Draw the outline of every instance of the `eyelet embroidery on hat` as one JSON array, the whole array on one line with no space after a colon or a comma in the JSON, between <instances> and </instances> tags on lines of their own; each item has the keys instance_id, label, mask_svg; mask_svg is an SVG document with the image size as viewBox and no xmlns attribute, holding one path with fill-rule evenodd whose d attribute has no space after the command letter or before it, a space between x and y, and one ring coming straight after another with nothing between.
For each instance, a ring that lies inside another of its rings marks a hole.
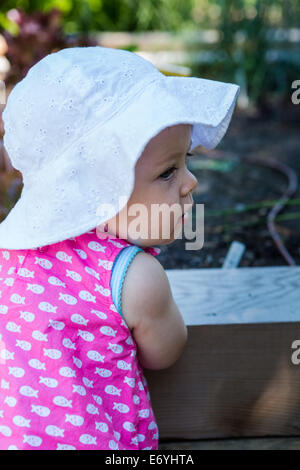
<instances>
[{"instance_id":1,"label":"eyelet embroidery on hat","mask_svg":"<svg viewBox=\"0 0 300 470\"><path fill-rule=\"evenodd\" d=\"M78 174L78 170L76 168L72 168L70 171L70 176L72 177L77 175Z\"/></svg>"}]
</instances>

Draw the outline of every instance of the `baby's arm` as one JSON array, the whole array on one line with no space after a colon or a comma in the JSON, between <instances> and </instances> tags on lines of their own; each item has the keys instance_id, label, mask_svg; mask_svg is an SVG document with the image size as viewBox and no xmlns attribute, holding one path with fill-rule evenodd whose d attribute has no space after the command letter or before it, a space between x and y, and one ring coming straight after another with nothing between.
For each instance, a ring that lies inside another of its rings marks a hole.
<instances>
[{"instance_id":1,"label":"baby's arm","mask_svg":"<svg viewBox=\"0 0 300 470\"><path fill-rule=\"evenodd\" d=\"M150 254L140 252L135 257L129 267L124 280L122 291L122 313L138 346L138 357L142 366L149 369L163 369L172 365L181 355L187 340L187 330L180 312L173 298L168 278L161 264Z\"/></svg>"}]
</instances>

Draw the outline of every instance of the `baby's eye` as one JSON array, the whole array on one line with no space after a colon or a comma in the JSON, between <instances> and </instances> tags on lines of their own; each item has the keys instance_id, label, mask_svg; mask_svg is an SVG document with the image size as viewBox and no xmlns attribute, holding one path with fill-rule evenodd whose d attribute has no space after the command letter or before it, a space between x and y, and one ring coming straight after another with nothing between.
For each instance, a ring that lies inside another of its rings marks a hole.
<instances>
[{"instance_id":1,"label":"baby's eye","mask_svg":"<svg viewBox=\"0 0 300 470\"><path fill-rule=\"evenodd\" d=\"M174 171L178 169L176 166L172 166L174 167L171 167L159 176L159 178L162 178L164 180L169 180L171 175L175 172ZM188 152L186 155L187 157L191 157L195 155L193 154ZM188 160L187 158L186 161Z\"/></svg>"},{"instance_id":2,"label":"baby's eye","mask_svg":"<svg viewBox=\"0 0 300 470\"><path fill-rule=\"evenodd\" d=\"M160 175L160 179L161 178L165 180L171 179L168 177L171 176L177 168L177 167L174 166L170 168Z\"/></svg>"}]
</instances>

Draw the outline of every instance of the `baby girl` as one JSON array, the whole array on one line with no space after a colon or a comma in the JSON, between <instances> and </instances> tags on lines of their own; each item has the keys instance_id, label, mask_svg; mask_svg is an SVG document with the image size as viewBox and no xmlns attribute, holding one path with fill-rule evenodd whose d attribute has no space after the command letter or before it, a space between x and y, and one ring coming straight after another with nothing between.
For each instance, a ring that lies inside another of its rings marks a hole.
<instances>
[{"instance_id":1,"label":"baby girl","mask_svg":"<svg viewBox=\"0 0 300 470\"><path fill-rule=\"evenodd\" d=\"M166 273L157 258L160 250L153 245L168 245L176 239L183 226L185 215L193 206L192 193L198 182L186 166L186 155L199 144L213 149L224 136L232 116L239 89L237 85L192 77L166 77L148 61L131 52L97 46L69 48L50 54L34 65L10 93L3 113L5 146L13 166L22 173L24 186L19 201L0 225L0 449L47 450L66 449L153 450L158 448L159 433L143 368L164 369L174 364L181 355L187 340L187 329L172 294ZM167 208L176 205L180 212L162 211L158 220L153 217L153 208L158 205ZM137 225L136 206L140 211Z\"/></svg>"}]
</instances>

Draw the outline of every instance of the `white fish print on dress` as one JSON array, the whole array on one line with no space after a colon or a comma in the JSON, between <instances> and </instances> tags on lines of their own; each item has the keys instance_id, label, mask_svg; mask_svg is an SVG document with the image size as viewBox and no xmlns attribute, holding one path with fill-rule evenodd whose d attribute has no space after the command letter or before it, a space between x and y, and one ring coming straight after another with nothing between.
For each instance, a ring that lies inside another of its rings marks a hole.
<instances>
[{"instance_id":1,"label":"white fish print on dress","mask_svg":"<svg viewBox=\"0 0 300 470\"><path fill-rule=\"evenodd\" d=\"M125 342L129 345L133 345L134 344L133 341L132 337L130 336L129 335Z\"/></svg>"},{"instance_id":2,"label":"white fish print on dress","mask_svg":"<svg viewBox=\"0 0 300 470\"><path fill-rule=\"evenodd\" d=\"M4 348L0 350L0 355L1 359L6 360L14 360L14 352L10 352L10 351Z\"/></svg>"},{"instance_id":3,"label":"white fish print on dress","mask_svg":"<svg viewBox=\"0 0 300 470\"><path fill-rule=\"evenodd\" d=\"M90 292L83 290L79 292L79 297L83 300L84 300L88 302L92 302L96 303L96 297L91 294Z\"/></svg>"},{"instance_id":4,"label":"white fish print on dress","mask_svg":"<svg viewBox=\"0 0 300 470\"><path fill-rule=\"evenodd\" d=\"M12 420L15 425L21 427L26 427L30 428L30 420L28 420L22 416L18 415L15 415Z\"/></svg>"},{"instance_id":5,"label":"white fish print on dress","mask_svg":"<svg viewBox=\"0 0 300 470\"><path fill-rule=\"evenodd\" d=\"M78 273L74 271L68 270L67 268L66 272L66 276L71 278L72 279L77 282L81 282L82 280L82 276Z\"/></svg>"},{"instance_id":6,"label":"white fish print on dress","mask_svg":"<svg viewBox=\"0 0 300 470\"><path fill-rule=\"evenodd\" d=\"M102 267L107 270L111 270L113 265L113 262L111 261L106 260L98 259L98 266L101 267Z\"/></svg>"},{"instance_id":7,"label":"white fish print on dress","mask_svg":"<svg viewBox=\"0 0 300 470\"><path fill-rule=\"evenodd\" d=\"M0 425L0 433L5 436L8 437L10 437L12 435L12 431L9 427L4 425Z\"/></svg>"},{"instance_id":8,"label":"white fish print on dress","mask_svg":"<svg viewBox=\"0 0 300 470\"><path fill-rule=\"evenodd\" d=\"M60 437L64 437L64 429L62 429L54 425L48 425L45 429L46 434L50 435L51 436L55 437L59 436Z\"/></svg>"},{"instance_id":9,"label":"white fish print on dress","mask_svg":"<svg viewBox=\"0 0 300 470\"><path fill-rule=\"evenodd\" d=\"M117 363L117 367L120 369L125 370L130 370L132 369L131 364L126 362L127 361L121 360L120 359Z\"/></svg>"},{"instance_id":10,"label":"white fish print on dress","mask_svg":"<svg viewBox=\"0 0 300 470\"><path fill-rule=\"evenodd\" d=\"M48 279L49 284L56 286L64 287L65 289L66 285L63 281L62 281L56 277L54 276L50 276Z\"/></svg>"},{"instance_id":11,"label":"white fish print on dress","mask_svg":"<svg viewBox=\"0 0 300 470\"><path fill-rule=\"evenodd\" d=\"M18 268L17 274L20 276L27 278L34 278L34 271L31 271L25 268Z\"/></svg>"},{"instance_id":12,"label":"white fish print on dress","mask_svg":"<svg viewBox=\"0 0 300 470\"><path fill-rule=\"evenodd\" d=\"M106 418L111 424L112 422L112 416L111 416L107 413L105 413Z\"/></svg>"},{"instance_id":13,"label":"white fish print on dress","mask_svg":"<svg viewBox=\"0 0 300 470\"><path fill-rule=\"evenodd\" d=\"M82 416L78 415L74 415L66 414L65 421L66 422L68 422L75 426L82 426L82 425L84 422L84 418Z\"/></svg>"},{"instance_id":14,"label":"white fish print on dress","mask_svg":"<svg viewBox=\"0 0 300 470\"><path fill-rule=\"evenodd\" d=\"M144 387L141 381L140 382L139 380L138 385L139 390L143 391L144 389Z\"/></svg>"},{"instance_id":15,"label":"white fish print on dress","mask_svg":"<svg viewBox=\"0 0 300 470\"><path fill-rule=\"evenodd\" d=\"M50 413L50 409L47 407L40 405L36 405L32 404L31 407L31 412L34 413L35 413L41 417L48 417Z\"/></svg>"},{"instance_id":16,"label":"white fish print on dress","mask_svg":"<svg viewBox=\"0 0 300 470\"><path fill-rule=\"evenodd\" d=\"M77 336L79 336L84 340L88 342L92 342L94 339L95 338L93 334L87 331L81 330L79 328Z\"/></svg>"},{"instance_id":17,"label":"white fish print on dress","mask_svg":"<svg viewBox=\"0 0 300 470\"><path fill-rule=\"evenodd\" d=\"M47 349L43 348L43 352L44 356L48 357L55 360L58 359L60 359L62 355L61 351L57 349Z\"/></svg>"},{"instance_id":18,"label":"white fish print on dress","mask_svg":"<svg viewBox=\"0 0 300 470\"><path fill-rule=\"evenodd\" d=\"M38 390L35 390L30 386L23 385L19 390L19 393L24 396L29 397L33 397L38 398Z\"/></svg>"},{"instance_id":19,"label":"white fish print on dress","mask_svg":"<svg viewBox=\"0 0 300 470\"><path fill-rule=\"evenodd\" d=\"M140 403L140 399L138 395L133 395L133 403L135 404L139 404Z\"/></svg>"},{"instance_id":20,"label":"white fish print on dress","mask_svg":"<svg viewBox=\"0 0 300 470\"><path fill-rule=\"evenodd\" d=\"M46 370L45 365L45 363L43 363L37 359L32 358L32 359L29 360L28 363L30 366L31 367L38 370Z\"/></svg>"},{"instance_id":21,"label":"white fish print on dress","mask_svg":"<svg viewBox=\"0 0 300 470\"><path fill-rule=\"evenodd\" d=\"M101 285L95 284L95 292L100 292L101 295L106 296L106 297L110 295L110 289L105 288Z\"/></svg>"},{"instance_id":22,"label":"white fish print on dress","mask_svg":"<svg viewBox=\"0 0 300 470\"><path fill-rule=\"evenodd\" d=\"M9 375L13 375L16 378L20 378L24 376L25 374L25 370L23 368L17 367L8 367L9 371L8 373Z\"/></svg>"},{"instance_id":23,"label":"white fish print on dress","mask_svg":"<svg viewBox=\"0 0 300 470\"><path fill-rule=\"evenodd\" d=\"M79 368L83 367L82 366L82 361L80 359L73 356L72 355L73 363Z\"/></svg>"},{"instance_id":24,"label":"white fish print on dress","mask_svg":"<svg viewBox=\"0 0 300 470\"><path fill-rule=\"evenodd\" d=\"M73 314L71 317L71 321L77 324L85 325L86 326L89 321L89 320L84 318L82 315L78 314Z\"/></svg>"},{"instance_id":25,"label":"white fish print on dress","mask_svg":"<svg viewBox=\"0 0 300 470\"><path fill-rule=\"evenodd\" d=\"M33 284L27 283L27 287L26 290L30 290L32 292L36 294L42 294L45 290L46 289L42 286L37 284Z\"/></svg>"},{"instance_id":26,"label":"white fish print on dress","mask_svg":"<svg viewBox=\"0 0 300 470\"><path fill-rule=\"evenodd\" d=\"M18 255L19 263L22 264L25 258L25 256Z\"/></svg>"},{"instance_id":27,"label":"white fish print on dress","mask_svg":"<svg viewBox=\"0 0 300 470\"><path fill-rule=\"evenodd\" d=\"M6 324L6 329L11 332L16 332L21 333L21 326L11 321Z\"/></svg>"},{"instance_id":28,"label":"white fish print on dress","mask_svg":"<svg viewBox=\"0 0 300 470\"><path fill-rule=\"evenodd\" d=\"M24 340L18 340L17 338L16 343L16 347L20 347L22 350L27 351L31 350L32 344Z\"/></svg>"},{"instance_id":29,"label":"white fish print on dress","mask_svg":"<svg viewBox=\"0 0 300 470\"><path fill-rule=\"evenodd\" d=\"M92 404L88 404L86 408L86 411L90 414L98 414L99 416L99 411L97 407L96 407Z\"/></svg>"},{"instance_id":30,"label":"white fish print on dress","mask_svg":"<svg viewBox=\"0 0 300 470\"><path fill-rule=\"evenodd\" d=\"M98 405L101 405L102 403L103 402L101 397L96 395L92 395L94 399Z\"/></svg>"},{"instance_id":31,"label":"white fish print on dress","mask_svg":"<svg viewBox=\"0 0 300 470\"><path fill-rule=\"evenodd\" d=\"M68 294L59 293L59 300L63 300L65 303L69 305L73 305L77 304L78 301L77 300L75 297Z\"/></svg>"},{"instance_id":32,"label":"white fish print on dress","mask_svg":"<svg viewBox=\"0 0 300 470\"><path fill-rule=\"evenodd\" d=\"M108 347L106 348L109 350L110 350L116 354L118 354L122 353L123 349L123 347L122 346L117 344L109 343Z\"/></svg>"},{"instance_id":33,"label":"white fish print on dress","mask_svg":"<svg viewBox=\"0 0 300 470\"><path fill-rule=\"evenodd\" d=\"M91 350L87 352L87 355L89 359L100 362L104 362L105 356L100 354L98 351Z\"/></svg>"},{"instance_id":34,"label":"white fish print on dress","mask_svg":"<svg viewBox=\"0 0 300 470\"><path fill-rule=\"evenodd\" d=\"M107 394L116 395L120 396L122 391L122 389L119 389L113 385L107 385L104 390Z\"/></svg>"},{"instance_id":35,"label":"white fish print on dress","mask_svg":"<svg viewBox=\"0 0 300 470\"><path fill-rule=\"evenodd\" d=\"M13 274L16 268L14 267L10 267L7 274L9 275Z\"/></svg>"},{"instance_id":36,"label":"white fish print on dress","mask_svg":"<svg viewBox=\"0 0 300 470\"><path fill-rule=\"evenodd\" d=\"M78 393L79 395L84 396L86 395L86 391L84 387L80 385L74 385L73 383L73 393Z\"/></svg>"},{"instance_id":37,"label":"white fish print on dress","mask_svg":"<svg viewBox=\"0 0 300 470\"><path fill-rule=\"evenodd\" d=\"M76 350L76 346L74 342L73 344L72 341L68 338L64 338L62 341L63 346L69 349L71 349Z\"/></svg>"},{"instance_id":38,"label":"white fish print on dress","mask_svg":"<svg viewBox=\"0 0 300 470\"><path fill-rule=\"evenodd\" d=\"M35 257L35 263L33 264L37 264L39 265L43 268L48 270L52 269L53 264L49 261L49 260L37 257Z\"/></svg>"},{"instance_id":39,"label":"white fish print on dress","mask_svg":"<svg viewBox=\"0 0 300 470\"><path fill-rule=\"evenodd\" d=\"M107 241L111 243L115 246L119 248L124 248L122 247L127 246L120 243L109 238L108 239Z\"/></svg>"},{"instance_id":40,"label":"white fish print on dress","mask_svg":"<svg viewBox=\"0 0 300 470\"><path fill-rule=\"evenodd\" d=\"M96 431L97 430L98 430L102 432L107 432L108 430L108 425L104 422L95 422Z\"/></svg>"},{"instance_id":41,"label":"white fish print on dress","mask_svg":"<svg viewBox=\"0 0 300 470\"><path fill-rule=\"evenodd\" d=\"M100 368L96 368L95 370L95 374L97 374L101 376L102 377L110 377L112 375L112 371L111 371L107 369Z\"/></svg>"},{"instance_id":42,"label":"white fish print on dress","mask_svg":"<svg viewBox=\"0 0 300 470\"><path fill-rule=\"evenodd\" d=\"M134 424L131 422L127 421L123 423L123 428L128 431L131 432L137 431L136 430Z\"/></svg>"},{"instance_id":43,"label":"white fish print on dress","mask_svg":"<svg viewBox=\"0 0 300 470\"><path fill-rule=\"evenodd\" d=\"M56 388L58 385L58 381L55 379L48 377L41 377L40 375L39 379L39 383L43 384L50 388Z\"/></svg>"},{"instance_id":44,"label":"white fish print on dress","mask_svg":"<svg viewBox=\"0 0 300 470\"><path fill-rule=\"evenodd\" d=\"M85 377L82 378L82 379L85 386L89 388L93 388L93 381L92 381Z\"/></svg>"},{"instance_id":45,"label":"white fish print on dress","mask_svg":"<svg viewBox=\"0 0 300 470\"><path fill-rule=\"evenodd\" d=\"M50 326L56 330L62 330L65 326L66 325L62 322L60 321L56 321L51 319L49 321L49 326Z\"/></svg>"},{"instance_id":46,"label":"white fish print on dress","mask_svg":"<svg viewBox=\"0 0 300 470\"><path fill-rule=\"evenodd\" d=\"M6 399L5 397L4 403L11 407L13 407L17 404L17 400L13 397L6 396Z\"/></svg>"},{"instance_id":47,"label":"white fish print on dress","mask_svg":"<svg viewBox=\"0 0 300 470\"><path fill-rule=\"evenodd\" d=\"M36 339L35 340L48 342L47 334L43 334L43 333L37 330L34 330L32 333L32 338Z\"/></svg>"},{"instance_id":48,"label":"white fish print on dress","mask_svg":"<svg viewBox=\"0 0 300 470\"><path fill-rule=\"evenodd\" d=\"M4 284L10 287L14 285L14 281L16 281L12 278L7 278L4 280Z\"/></svg>"},{"instance_id":49,"label":"white fish print on dress","mask_svg":"<svg viewBox=\"0 0 300 470\"><path fill-rule=\"evenodd\" d=\"M62 396L55 396L53 399L53 403L58 406L65 407L73 408L72 407L72 400L68 400L68 399Z\"/></svg>"},{"instance_id":50,"label":"white fish print on dress","mask_svg":"<svg viewBox=\"0 0 300 470\"><path fill-rule=\"evenodd\" d=\"M2 251L2 256L5 260L9 260L10 258L10 253L7 251Z\"/></svg>"},{"instance_id":51,"label":"white fish print on dress","mask_svg":"<svg viewBox=\"0 0 300 470\"><path fill-rule=\"evenodd\" d=\"M111 336L115 337L117 332L117 330L113 330L111 327L107 326L103 326L100 328L100 332L105 335L107 336Z\"/></svg>"},{"instance_id":52,"label":"white fish print on dress","mask_svg":"<svg viewBox=\"0 0 300 470\"><path fill-rule=\"evenodd\" d=\"M8 310L8 307L5 305L0 305L0 314L7 314Z\"/></svg>"},{"instance_id":53,"label":"white fish print on dress","mask_svg":"<svg viewBox=\"0 0 300 470\"><path fill-rule=\"evenodd\" d=\"M139 417L144 418L148 418L150 414L150 413L149 409L141 409L143 410L139 410L138 415Z\"/></svg>"},{"instance_id":54,"label":"white fish print on dress","mask_svg":"<svg viewBox=\"0 0 300 470\"><path fill-rule=\"evenodd\" d=\"M35 315L33 313L24 311L20 311L20 318L24 319L27 322L33 322L35 318Z\"/></svg>"},{"instance_id":55,"label":"white fish print on dress","mask_svg":"<svg viewBox=\"0 0 300 470\"><path fill-rule=\"evenodd\" d=\"M157 429L157 424L153 421L149 424L148 429L151 430Z\"/></svg>"},{"instance_id":56,"label":"white fish print on dress","mask_svg":"<svg viewBox=\"0 0 300 470\"><path fill-rule=\"evenodd\" d=\"M122 413L128 413L130 409L129 406L123 403L118 403L114 402L113 410L116 410Z\"/></svg>"},{"instance_id":57,"label":"white fish print on dress","mask_svg":"<svg viewBox=\"0 0 300 470\"><path fill-rule=\"evenodd\" d=\"M99 242L94 241L88 243L88 247L92 250L96 252L104 252L105 254L106 246L101 245Z\"/></svg>"},{"instance_id":58,"label":"white fish print on dress","mask_svg":"<svg viewBox=\"0 0 300 470\"><path fill-rule=\"evenodd\" d=\"M25 302L25 297L23 297L18 294L15 294L14 292L10 298L11 302L18 304L23 304L24 306Z\"/></svg>"},{"instance_id":59,"label":"white fish print on dress","mask_svg":"<svg viewBox=\"0 0 300 470\"><path fill-rule=\"evenodd\" d=\"M117 313L118 312L114 304L111 304L109 308L111 308L109 309Z\"/></svg>"},{"instance_id":60,"label":"white fish print on dress","mask_svg":"<svg viewBox=\"0 0 300 470\"><path fill-rule=\"evenodd\" d=\"M69 367L61 367L59 370L59 374L64 377L76 377L76 371L72 369Z\"/></svg>"},{"instance_id":61,"label":"white fish print on dress","mask_svg":"<svg viewBox=\"0 0 300 470\"><path fill-rule=\"evenodd\" d=\"M56 257L58 260L72 264L72 256L66 255L68 254L62 251L60 251L56 253Z\"/></svg>"},{"instance_id":62,"label":"white fish print on dress","mask_svg":"<svg viewBox=\"0 0 300 470\"><path fill-rule=\"evenodd\" d=\"M40 436L30 435L25 435L27 434L23 435L23 443L28 443L30 446L35 447L39 447L42 443L42 438L38 437Z\"/></svg>"},{"instance_id":63,"label":"white fish print on dress","mask_svg":"<svg viewBox=\"0 0 300 470\"><path fill-rule=\"evenodd\" d=\"M38 306L39 309L46 312L51 313L56 313L57 306L54 306L47 302L40 302Z\"/></svg>"},{"instance_id":64,"label":"white fish print on dress","mask_svg":"<svg viewBox=\"0 0 300 470\"><path fill-rule=\"evenodd\" d=\"M98 272L97 272L93 269L89 267L86 267L84 268L87 273L93 276L99 281L100 281L100 276Z\"/></svg>"},{"instance_id":65,"label":"white fish print on dress","mask_svg":"<svg viewBox=\"0 0 300 470\"><path fill-rule=\"evenodd\" d=\"M136 436L134 436L131 441L131 444L136 445L138 445L138 437Z\"/></svg>"},{"instance_id":66,"label":"white fish print on dress","mask_svg":"<svg viewBox=\"0 0 300 470\"><path fill-rule=\"evenodd\" d=\"M9 384L10 386L9 382L8 382L3 379L1 381L1 388L4 389L9 389Z\"/></svg>"},{"instance_id":67,"label":"white fish print on dress","mask_svg":"<svg viewBox=\"0 0 300 470\"><path fill-rule=\"evenodd\" d=\"M132 378L125 376L124 381L124 383L129 385L129 386L133 388L135 385L135 378Z\"/></svg>"},{"instance_id":68,"label":"white fish print on dress","mask_svg":"<svg viewBox=\"0 0 300 470\"><path fill-rule=\"evenodd\" d=\"M74 445L64 444L58 443L57 445L57 449L55 450L76 450L76 447L72 446Z\"/></svg>"},{"instance_id":69,"label":"white fish print on dress","mask_svg":"<svg viewBox=\"0 0 300 470\"><path fill-rule=\"evenodd\" d=\"M84 444L97 445L97 437L94 437L88 434L82 434L79 439L80 442Z\"/></svg>"},{"instance_id":70,"label":"white fish print on dress","mask_svg":"<svg viewBox=\"0 0 300 470\"><path fill-rule=\"evenodd\" d=\"M87 258L87 254L82 250L81 249L77 249L73 248L73 250L77 252L77 253L81 259L85 259Z\"/></svg>"},{"instance_id":71,"label":"white fish print on dress","mask_svg":"<svg viewBox=\"0 0 300 470\"><path fill-rule=\"evenodd\" d=\"M108 447L113 450L115 450L119 449L119 447L118 442L117 444L114 440L110 440L109 443Z\"/></svg>"},{"instance_id":72,"label":"white fish print on dress","mask_svg":"<svg viewBox=\"0 0 300 470\"><path fill-rule=\"evenodd\" d=\"M91 313L92 313L96 314L98 318L102 319L106 319L107 317L107 315L103 312L93 309L92 308Z\"/></svg>"}]
</instances>

